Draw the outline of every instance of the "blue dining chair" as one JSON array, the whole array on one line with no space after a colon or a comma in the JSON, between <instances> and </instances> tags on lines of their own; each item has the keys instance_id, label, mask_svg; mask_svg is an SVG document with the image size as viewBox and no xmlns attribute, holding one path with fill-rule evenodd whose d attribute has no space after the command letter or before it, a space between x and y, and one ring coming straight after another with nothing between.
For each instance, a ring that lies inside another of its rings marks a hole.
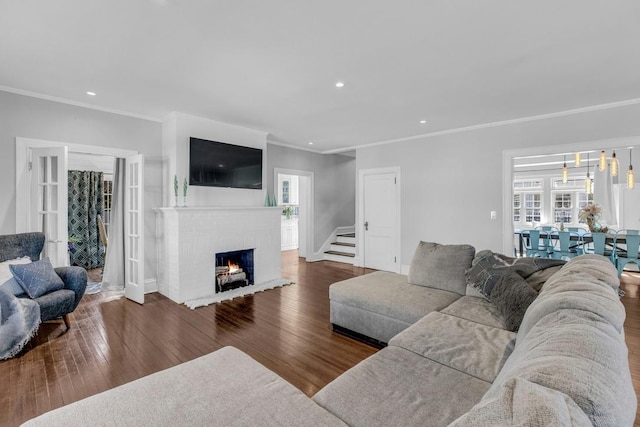
<instances>
[{"instance_id":1,"label":"blue dining chair","mask_svg":"<svg viewBox=\"0 0 640 427\"><path fill-rule=\"evenodd\" d=\"M581 236L577 232L566 231L558 231L558 238L553 247L553 251L551 254L552 258L569 260L569 259L580 255L583 253Z\"/></svg>"},{"instance_id":2,"label":"blue dining chair","mask_svg":"<svg viewBox=\"0 0 640 427\"><path fill-rule=\"evenodd\" d=\"M640 248L640 232L637 230L622 230L617 233L614 239L614 254L615 264L618 271L618 277L620 277L625 266L629 263L634 263L640 267L639 246ZM619 250L619 245L623 245L617 240L624 238L626 248L623 250Z\"/></svg>"},{"instance_id":3,"label":"blue dining chair","mask_svg":"<svg viewBox=\"0 0 640 427\"><path fill-rule=\"evenodd\" d=\"M607 233L597 232L592 232L582 237L591 236L591 243L587 245L585 244L586 247L585 252L590 253L601 255L607 257L615 265L614 255L614 251L607 248L606 241L608 236Z\"/></svg>"},{"instance_id":4,"label":"blue dining chair","mask_svg":"<svg viewBox=\"0 0 640 427\"><path fill-rule=\"evenodd\" d=\"M528 240L528 245L525 241L526 255L528 257L549 257L549 251L553 249L549 246L549 238L550 232L542 231L538 229L534 229L532 230L528 230L529 239Z\"/></svg>"}]
</instances>

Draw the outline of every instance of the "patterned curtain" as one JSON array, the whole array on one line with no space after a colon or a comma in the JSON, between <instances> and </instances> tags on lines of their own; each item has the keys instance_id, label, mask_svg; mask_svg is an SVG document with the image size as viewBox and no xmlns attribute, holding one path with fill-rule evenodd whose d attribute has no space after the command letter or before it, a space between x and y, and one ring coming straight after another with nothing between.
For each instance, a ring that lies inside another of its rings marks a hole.
<instances>
[{"instance_id":1,"label":"patterned curtain","mask_svg":"<svg viewBox=\"0 0 640 427\"><path fill-rule=\"evenodd\" d=\"M69 170L68 175L68 229L70 240L70 257L71 265L77 265L88 269L102 267L104 263L104 247L99 237L98 222L97 217L102 214L103 200L103 172Z\"/></svg>"}]
</instances>

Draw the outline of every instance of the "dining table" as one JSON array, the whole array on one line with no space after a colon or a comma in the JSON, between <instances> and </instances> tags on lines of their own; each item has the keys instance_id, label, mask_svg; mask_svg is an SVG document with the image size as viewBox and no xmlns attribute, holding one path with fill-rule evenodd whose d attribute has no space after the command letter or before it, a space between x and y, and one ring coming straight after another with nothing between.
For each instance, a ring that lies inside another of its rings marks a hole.
<instances>
[{"instance_id":1,"label":"dining table","mask_svg":"<svg viewBox=\"0 0 640 427\"><path fill-rule=\"evenodd\" d=\"M581 245L593 242L592 232L584 230L579 232L571 232L569 240L577 242L572 248L575 248ZM522 257L526 256L525 249L525 240L528 246L529 243L529 229L515 229L513 234L518 236L518 256ZM615 243L626 244L625 235L618 235L611 233L606 233L605 244L613 250ZM558 231L554 231L540 230L540 238L549 238L552 240L558 240Z\"/></svg>"}]
</instances>

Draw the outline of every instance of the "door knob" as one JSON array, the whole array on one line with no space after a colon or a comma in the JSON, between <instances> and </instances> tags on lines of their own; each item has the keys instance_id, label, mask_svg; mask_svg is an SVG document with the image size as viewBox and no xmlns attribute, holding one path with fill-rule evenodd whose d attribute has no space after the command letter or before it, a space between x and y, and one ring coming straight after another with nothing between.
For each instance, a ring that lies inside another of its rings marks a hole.
<instances>
[{"instance_id":1,"label":"door knob","mask_svg":"<svg viewBox=\"0 0 640 427\"><path fill-rule=\"evenodd\" d=\"M368 222L367 220L364 224L365 230L366 231L368 231Z\"/></svg>"}]
</instances>

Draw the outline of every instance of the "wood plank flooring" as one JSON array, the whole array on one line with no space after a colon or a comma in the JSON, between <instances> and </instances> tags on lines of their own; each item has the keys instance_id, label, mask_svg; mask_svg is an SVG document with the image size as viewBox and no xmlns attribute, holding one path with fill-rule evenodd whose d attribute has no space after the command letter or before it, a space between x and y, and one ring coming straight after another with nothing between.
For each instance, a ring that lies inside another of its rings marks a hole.
<instances>
[{"instance_id":1,"label":"wood plank flooring","mask_svg":"<svg viewBox=\"0 0 640 427\"><path fill-rule=\"evenodd\" d=\"M228 345L239 348L310 396L343 372L378 350L333 332L329 322L328 286L332 283L371 271L331 262L306 263L298 260L297 251L286 251L282 257L282 277L294 280L296 284L237 299L221 304L191 310L156 293L147 295L143 306L124 299L122 293L108 292L85 296L71 317L72 327L67 333L61 320L42 324L38 334L16 359L0 362L0 426L15 426L39 414L206 354Z\"/></svg>"},{"instance_id":2,"label":"wood plank flooring","mask_svg":"<svg viewBox=\"0 0 640 427\"><path fill-rule=\"evenodd\" d=\"M125 299L120 292L107 292L86 296L72 316L72 329L66 333L63 321L42 323L39 333L18 358L0 363L0 426L15 426L39 414L211 352L229 344L239 348L310 396L346 370L378 350L372 347L332 332L329 323L328 285L337 281L363 274L370 271L333 262L306 263L298 260L296 251L286 251L282 257L282 276L294 280L296 284L217 305L191 310L184 306L176 304L159 294L149 294L142 306ZM636 393L640 390L640 275L624 275L622 288L628 293L622 300L627 310L626 332L631 370Z\"/></svg>"}]
</instances>

